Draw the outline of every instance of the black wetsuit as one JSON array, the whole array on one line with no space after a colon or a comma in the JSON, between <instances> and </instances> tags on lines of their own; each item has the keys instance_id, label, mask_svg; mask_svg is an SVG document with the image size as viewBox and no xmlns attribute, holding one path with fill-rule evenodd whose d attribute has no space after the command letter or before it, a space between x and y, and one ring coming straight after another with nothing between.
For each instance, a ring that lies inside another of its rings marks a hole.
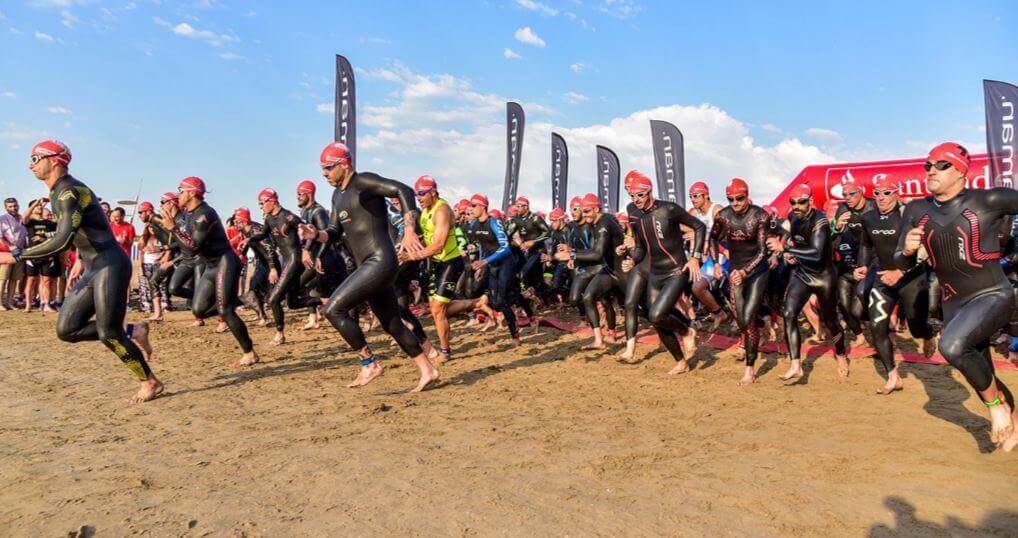
<instances>
[{"instance_id":1,"label":"black wetsuit","mask_svg":"<svg viewBox=\"0 0 1018 538\"><path fill-rule=\"evenodd\" d=\"M741 286L730 285L730 291L735 310L737 324L742 332L747 366L753 366L758 354L761 332L758 314L766 296L770 273L767 257L766 241L770 227L770 217L766 211L755 205L751 205L741 214L737 213L729 206L724 208L717 214L710 232L710 250L715 260L719 260L719 245L724 244L729 251L730 271L739 270L745 273Z\"/></svg>"},{"instance_id":2,"label":"black wetsuit","mask_svg":"<svg viewBox=\"0 0 1018 538\"><path fill-rule=\"evenodd\" d=\"M124 323L132 269L130 257L117 242L96 196L86 185L69 175L65 175L56 181L50 193L53 212L57 220L57 228L53 236L43 242L24 249L12 251L16 261L43 260L59 254L73 245L84 271L79 280L67 294L58 315L56 329L58 338L67 342L94 341L98 340L117 355L139 380L145 380L151 373L142 352L125 331Z\"/></svg>"},{"instance_id":3,"label":"black wetsuit","mask_svg":"<svg viewBox=\"0 0 1018 538\"><path fill-rule=\"evenodd\" d=\"M589 248L573 251L574 263L583 264L583 278L577 278L578 282L588 282L577 294L585 310L587 321L593 329L600 326L600 317L596 302L601 301L605 309L608 330L615 330L615 310L609 300L601 300L609 293L614 291L621 295L624 289L624 276L621 266L623 256L616 254L616 248L624 243L624 233L614 217L602 214L598 220L589 226L590 238Z\"/></svg>"},{"instance_id":4,"label":"black wetsuit","mask_svg":"<svg viewBox=\"0 0 1018 538\"><path fill-rule=\"evenodd\" d=\"M669 201L655 200L646 210L640 210L631 202L627 208L630 224L636 239L636 246L630 254L636 265L629 275L625 294L626 328L627 339L636 338L638 309L643 304L647 317L657 332L662 343L677 361L683 357L677 336L685 335L689 329L689 319L674 307L687 284L688 272L684 270L687 260L680 225L684 225L694 230L693 252L702 255L706 240L706 226L680 206Z\"/></svg>"},{"instance_id":5,"label":"black wetsuit","mask_svg":"<svg viewBox=\"0 0 1018 538\"><path fill-rule=\"evenodd\" d=\"M351 177L345 189L336 188L333 193L330 226L325 230L330 242L343 242L352 256L357 267L333 292L325 308L325 315L353 349L359 351L367 345L357 320L349 312L362 303L367 302L379 320L382 328L391 335L406 354L414 358L423 352L418 339L402 322L393 287L399 267L395 249L389 236L386 197L398 197L405 214L416 213L416 202L413 191L404 184L367 172L358 172Z\"/></svg>"},{"instance_id":6,"label":"black wetsuit","mask_svg":"<svg viewBox=\"0 0 1018 538\"><path fill-rule=\"evenodd\" d=\"M172 242L176 247L178 254L173 261L174 268L169 277L169 291L170 295L184 298L191 302L198 281L204 270L204 266L196 251L184 244L174 235ZM187 211L181 210L174 219L178 229L184 225L187 217Z\"/></svg>"},{"instance_id":7,"label":"black wetsuit","mask_svg":"<svg viewBox=\"0 0 1018 538\"><path fill-rule=\"evenodd\" d=\"M248 231L240 233L248 241L242 258L246 258L246 252L248 248L254 253L255 259L248 290L241 298L244 303L257 311L260 318L266 318L264 306L271 289L269 282L270 269L277 270L277 276L281 269L275 246L270 234L263 233L263 224L252 221L249 225ZM265 236L263 240L250 240L253 236L261 237Z\"/></svg>"},{"instance_id":8,"label":"black wetsuit","mask_svg":"<svg viewBox=\"0 0 1018 538\"><path fill-rule=\"evenodd\" d=\"M489 217L482 222L477 219L472 220L465 230L468 240L476 246L478 259L486 260L487 286L492 308L502 313L512 337L518 338L517 320L512 306L521 300L516 269L516 260L511 252L508 238L503 229L501 222L496 219Z\"/></svg>"},{"instance_id":9,"label":"black wetsuit","mask_svg":"<svg viewBox=\"0 0 1018 538\"><path fill-rule=\"evenodd\" d=\"M285 327L285 315L282 304L284 298L289 308L294 309L321 305L321 300L317 298L301 296L301 276L305 270L301 260L302 246L299 234L300 219L290 211L282 208L275 214L265 216L265 225L260 234L251 235L251 241L261 241L271 235L279 255L280 269L277 280L269 293L267 301L273 315L273 321L277 331L283 331Z\"/></svg>"},{"instance_id":10,"label":"black wetsuit","mask_svg":"<svg viewBox=\"0 0 1018 538\"><path fill-rule=\"evenodd\" d=\"M1014 302L1013 291L999 263L1000 253L997 232L1002 217L1018 213L1018 191L1004 187L987 190L964 190L947 202L938 202L932 197L914 200L908 204L902 217L903 227L895 253L895 261L899 269L908 270L917 263L916 255L905 256L903 252L906 233L916 226L924 226L923 244L929 257L928 261L940 282L944 323L938 347L941 354L964 375L969 384L977 391L987 390L995 378L994 367L989 354L989 340L996 331L1009 323ZM998 378L996 382L1013 410L1015 403L1011 393Z\"/></svg>"},{"instance_id":11,"label":"black wetsuit","mask_svg":"<svg viewBox=\"0 0 1018 538\"><path fill-rule=\"evenodd\" d=\"M550 230L548 239L545 241L546 247L546 253L549 259L548 266L552 273L552 279L550 289L551 293L556 296L556 300L560 297L568 297L571 279L571 272L568 266L568 262L554 260L554 256L560 244L571 244L571 238L572 234L571 230L575 228L575 223L571 222L566 222L561 230Z\"/></svg>"},{"instance_id":12,"label":"black wetsuit","mask_svg":"<svg viewBox=\"0 0 1018 538\"><path fill-rule=\"evenodd\" d=\"M871 290L866 294L870 324L870 329L878 356L888 373L895 368L893 343L891 337L890 322L894 307L900 305L912 336L923 340L932 336L932 329L928 322L928 302L927 281L924 264L918 264L907 271L895 286L884 285L877 272L896 270L894 255L900 235L907 233L903 228L902 215L904 208L900 204L885 214L876 209L862 215L862 230L859 254L859 265L868 269L863 288Z\"/></svg>"},{"instance_id":13,"label":"black wetsuit","mask_svg":"<svg viewBox=\"0 0 1018 538\"><path fill-rule=\"evenodd\" d=\"M414 280L418 281L418 286L422 286L424 281L421 274L422 262L418 260L407 260L399 264L394 285L394 291L399 309L400 318L405 322L410 324L411 331L418 340L423 343L428 338L419 319L410 308L414 301L413 293L411 287ZM387 200L387 213L389 224L388 229L390 238L394 246L401 244L404 228L403 215Z\"/></svg>"},{"instance_id":14,"label":"black wetsuit","mask_svg":"<svg viewBox=\"0 0 1018 538\"><path fill-rule=\"evenodd\" d=\"M837 355L844 355L846 351L844 333L837 319L836 292L837 280L833 260L829 222L824 214L812 207L803 218L793 212L789 214L790 232L784 251L796 261L791 267L791 273L785 295L782 313L784 319L786 342L791 360L800 359L801 337L798 322L799 314L813 293L817 295L820 318L832 337Z\"/></svg>"},{"instance_id":15,"label":"black wetsuit","mask_svg":"<svg viewBox=\"0 0 1018 538\"><path fill-rule=\"evenodd\" d=\"M845 212L850 214L848 221L841 232L834 232L833 245L835 256L835 264L838 277L837 288L838 305L848 329L857 335L861 333L861 321L865 316L865 298L856 291L861 288L854 276L854 270L861 265L858 262L858 251L862 238L862 215L877 208L872 199L865 199L862 207L858 209L850 208L847 203L840 204L835 215L835 223Z\"/></svg>"},{"instance_id":16,"label":"black wetsuit","mask_svg":"<svg viewBox=\"0 0 1018 538\"><path fill-rule=\"evenodd\" d=\"M182 225L174 229L174 234L184 249L196 252L205 268L195 285L192 307L192 314L199 319L205 319L218 314L227 325L245 354L254 350L246 326L236 312L241 261L230 244L219 216L213 208L203 201L192 211L181 211L185 214Z\"/></svg>"},{"instance_id":17,"label":"black wetsuit","mask_svg":"<svg viewBox=\"0 0 1018 538\"><path fill-rule=\"evenodd\" d=\"M549 299L549 289L544 281L540 258L544 241L548 238L550 230L546 222L534 212L530 212L525 216L516 216L508 224L506 234L511 240L514 234L519 233L521 242L533 241L534 245L527 251L521 251L522 259L519 269L520 279L525 286L533 286L539 297L547 303Z\"/></svg>"},{"instance_id":18,"label":"black wetsuit","mask_svg":"<svg viewBox=\"0 0 1018 538\"><path fill-rule=\"evenodd\" d=\"M172 233L167 229L158 221L154 219L150 219L146 224L150 233L156 238L161 247L162 252L169 252L168 256L169 266L164 269L162 258L156 263L149 279L151 289L155 290L159 290L163 282L171 278L175 270L173 263L174 259L179 255L180 249L179 243L175 239ZM171 295L166 295L167 303L170 302ZM169 285L166 290L169 292Z\"/></svg>"},{"instance_id":19,"label":"black wetsuit","mask_svg":"<svg viewBox=\"0 0 1018 538\"><path fill-rule=\"evenodd\" d=\"M345 264L340 254L338 245L311 241L304 248L310 253L312 261L321 260L322 273L318 272L314 267L305 269L300 280L301 290L306 288L323 298L328 297L339 283L346 277L346 269ZM325 230L329 225L329 213L323 206L316 202L305 207L301 207L300 219L320 230Z\"/></svg>"}]
</instances>

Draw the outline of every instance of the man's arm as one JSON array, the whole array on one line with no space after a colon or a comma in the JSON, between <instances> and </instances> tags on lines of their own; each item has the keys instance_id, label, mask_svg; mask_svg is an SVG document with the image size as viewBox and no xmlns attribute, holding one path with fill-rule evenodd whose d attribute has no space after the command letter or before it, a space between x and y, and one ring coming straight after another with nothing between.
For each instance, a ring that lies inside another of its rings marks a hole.
<instances>
[{"instance_id":1,"label":"man's arm","mask_svg":"<svg viewBox=\"0 0 1018 538\"><path fill-rule=\"evenodd\" d=\"M53 202L54 208L59 207L59 218L56 231L54 235L41 243L18 252L14 252L15 261L48 258L65 250L70 246L74 236L80 226L84 213L84 209L81 205L74 189L67 188Z\"/></svg>"}]
</instances>

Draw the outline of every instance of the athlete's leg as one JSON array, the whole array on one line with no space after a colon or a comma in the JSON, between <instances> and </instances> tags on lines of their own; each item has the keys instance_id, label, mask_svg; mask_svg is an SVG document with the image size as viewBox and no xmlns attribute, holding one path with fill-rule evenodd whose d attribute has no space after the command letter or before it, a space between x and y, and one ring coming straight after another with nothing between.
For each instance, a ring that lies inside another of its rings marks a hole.
<instances>
[{"instance_id":1,"label":"athlete's leg","mask_svg":"<svg viewBox=\"0 0 1018 538\"><path fill-rule=\"evenodd\" d=\"M736 319L738 326L744 335L743 339L745 350L746 370L742 379L739 384L743 385L751 383L755 380L755 361L758 355L759 344L761 337L761 327L758 319L759 313L766 295L769 278L769 271L764 270L745 277L740 287L734 287Z\"/></svg>"},{"instance_id":2,"label":"athlete's leg","mask_svg":"<svg viewBox=\"0 0 1018 538\"><path fill-rule=\"evenodd\" d=\"M205 272L216 272L216 309L220 317L226 324L243 351L244 357L234 365L245 366L253 364L259 360L254 352L252 343L246 325L236 312L236 308L238 304L238 294L240 263L239 257L231 252L222 256L216 268L206 268Z\"/></svg>"},{"instance_id":3,"label":"athlete's leg","mask_svg":"<svg viewBox=\"0 0 1018 538\"><path fill-rule=\"evenodd\" d=\"M799 278L793 275L789 279L781 311L785 332L785 339L791 364L789 371L780 378L785 379L801 376L802 372L800 360L801 346L801 336L798 323L798 316L802 309L813 293L813 289L807 285Z\"/></svg>"},{"instance_id":4,"label":"athlete's leg","mask_svg":"<svg viewBox=\"0 0 1018 538\"><path fill-rule=\"evenodd\" d=\"M858 336L862 334L862 330L860 321L861 315L860 309L862 304L857 300L855 295L857 283L850 273L843 273L837 276L836 288L837 304L842 314L845 324L854 335Z\"/></svg>"},{"instance_id":5,"label":"athlete's leg","mask_svg":"<svg viewBox=\"0 0 1018 538\"><path fill-rule=\"evenodd\" d=\"M581 295L581 300L584 307L588 322L594 333L594 341L580 349L601 349L605 347L597 303L603 298L607 299L607 294L615 287L615 281L610 274L599 273L589 280ZM610 301L604 300L606 310L611 308ZM611 316L614 323L614 311Z\"/></svg>"},{"instance_id":6,"label":"athlete's leg","mask_svg":"<svg viewBox=\"0 0 1018 538\"><path fill-rule=\"evenodd\" d=\"M634 268L628 272L625 291L624 308L625 316L624 321L626 337L626 347L619 355L619 359L625 361L632 361L635 356L636 337L638 329L638 315L641 304L645 304L648 285L648 276Z\"/></svg>"}]
</instances>

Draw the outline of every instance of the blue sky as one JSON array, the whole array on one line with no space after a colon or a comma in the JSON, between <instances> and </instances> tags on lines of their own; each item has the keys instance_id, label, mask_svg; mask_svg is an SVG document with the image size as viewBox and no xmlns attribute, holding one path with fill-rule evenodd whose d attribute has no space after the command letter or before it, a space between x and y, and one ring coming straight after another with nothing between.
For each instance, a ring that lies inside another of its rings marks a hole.
<instances>
[{"instance_id":1,"label":"blue sky","mask_svg":"<svg viewBox=\"0 0 1018 538\"><path fill-rule=\"evenodd\" d=\"M212 190L208 199L224 213L239 205L253 206L258 188L272 185L289 199L298 180L311 177L324 189L315 160L332 135L333 54L345 54L358 70L359 167L406 181L430 172L450 199L480 190L499 200L504 166L504 101L524 102L528 117L520 191L541 207L549 203L549 133L563 132L571 152L570 195L592 190L595 143L616 148L624 168L652 169L647 121L652 117L676 122L687 138L687 175L719 188L735 175L746 177L762 199L774 194L805 165L819 162L919 156L935 142L955 138L981 153L985 144L981 82L984 77L1015 81L1018 71L1018 26L1012 2L857 2L847 3L739 2L719 4L614 0L510 0L487 2L322 2L10 0L0 4L0 185L0 193L26 199L44 192L26 168L28 150L37 141L51 136L66 142L76 154L72 171L105 198L133 197L140 178L144 180L143 198L154 199L189 174L204 177Z\"/></svg>"}]
</instances>

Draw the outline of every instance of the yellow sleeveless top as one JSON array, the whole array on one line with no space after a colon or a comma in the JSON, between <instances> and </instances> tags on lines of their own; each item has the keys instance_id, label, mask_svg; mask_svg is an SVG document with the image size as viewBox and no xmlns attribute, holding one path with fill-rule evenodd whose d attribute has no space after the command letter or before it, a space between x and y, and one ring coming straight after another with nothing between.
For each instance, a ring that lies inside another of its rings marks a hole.
<instances>
[{"instance_id":1,"label":"yellow sleeveless top","mask_svg":"<svg viewBox=\"0 0 1018 538\"><path fill-rule=\"evenodd\" d=\"M440 199L429 209L422 209L419 219L419 223L423 234L423 238L425 246L430 246L434 241L435 230L434 219L434 215L437 210L444 205L448 205L444 199ZM447 235L444 247L440 253L433 256L433 259L440 261L448 261L460 256L461 252L455 234L452 229L453 223L450 221L450 229Z\"/></svg>"}]
</instances>

